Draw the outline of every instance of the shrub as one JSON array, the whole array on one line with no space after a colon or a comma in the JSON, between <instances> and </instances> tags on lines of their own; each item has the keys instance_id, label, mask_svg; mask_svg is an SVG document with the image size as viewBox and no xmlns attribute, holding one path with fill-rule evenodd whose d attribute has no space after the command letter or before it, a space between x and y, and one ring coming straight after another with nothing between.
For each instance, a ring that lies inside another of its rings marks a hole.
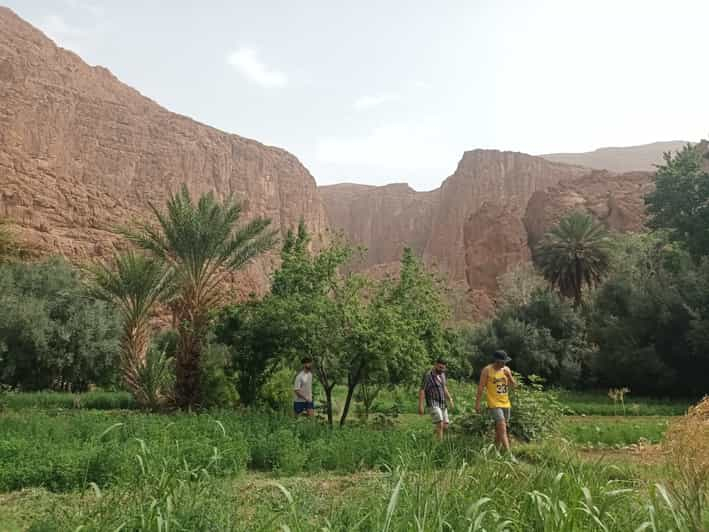
<instances>
[{"instance_id":1,"label":"shrub","mask_svg":"<svg viewBox=\"0 0 709 532\"><path fill-rule=\"evenodd\" d=\"M48 389L82 391L87 389L90 384L107 385L114 381L118 352L118 325L111 307L105 303L89 297L76 272L64 260L54 259L41 263L33 264L13 263L0 265L0 378L0 382L26 390Z\"/></svg>"},{"instance_id":2,"label":"shrub","mask_svg":"<svg viewBox=\"0 0 709 532\"><path fill-rule=\"evenodd\" d=\"M556 392L549 390L544 390L540 378L533 375L528 378L526 383L521 376L516 375L518 386L510 392L512 407L509 428L512 435L525 441L532 441L539 440L556 432L563 413L563 407L559 401ZM463 433L480 436L491 431L494 425L493 421L486 411L481 414L474 413L464 416L457 425Z\"/></svg>"},{"instance_id":3,"label":"shrub","mask_svg":"<svg viewBox=\"0 0 709 532\"><path fill-rule=\"evenodd\" d=\"M201 389L202 391L201 406L206 408L225 407L235 407L238 401L238 395L235 388L233 378L229 375L228 368L230 358L228 349L224 345L213 343L209 343L203 353L204 358L201 368Z\"/></svg>"},{"instance_id":4,"label":"shrub","mask_svg":"<svg viewBox=\"0 0 709 532\"><path fill-rule=\"evenodd\" d=\"M274 372L261 388L259 392L259 398L262 403L275 411L282 413L289 413L292 407L293 397L292 389L293 385L294 373L289 367L282 367Z\"/></svg>"}]
</instances>

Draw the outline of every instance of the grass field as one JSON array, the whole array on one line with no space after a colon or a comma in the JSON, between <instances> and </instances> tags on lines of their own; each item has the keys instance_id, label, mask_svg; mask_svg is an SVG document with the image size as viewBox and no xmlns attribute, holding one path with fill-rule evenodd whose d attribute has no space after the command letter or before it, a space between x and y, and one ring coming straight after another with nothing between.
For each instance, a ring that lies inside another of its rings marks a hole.
<instances>
[{"instance_id":1,"label":"grass field","mask_svg":"<svg viewBox=\"0 0 709 532\"><path fill-rule=\"evenodd\" d=\"M455 435L440 445L432 440L428 419L404 412L390 428L362 425L332 430L313 420L297 420L269 413L224 411L205 414L148 414L130 410L124 396L107 394L66 397L62 394L12 394L0 416L0 531L131 530L290 531L509 530L517 531L648 530L692 530L678 500L664 488L668 473L664 465L625 459L621 447L638 441L659 442L670 416L566 416L559 436L536 444L516 444L517 465L500 456L484 441ZM611 461L584 454L586 449L614 449Z\"/></svg>"}]
</instances>

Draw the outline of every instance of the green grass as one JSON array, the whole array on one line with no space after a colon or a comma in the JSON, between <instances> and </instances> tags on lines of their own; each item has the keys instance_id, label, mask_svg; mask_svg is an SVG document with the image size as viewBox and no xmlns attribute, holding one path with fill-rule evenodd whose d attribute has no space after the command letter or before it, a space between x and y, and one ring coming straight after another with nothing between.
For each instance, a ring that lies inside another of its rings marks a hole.
<instances>
[{"instance_id":1,"label":"green grass","mask_svg":"<svg viewBox=\"0 0 709 532\"><path fill-rule=\"evenodd\" d=\"M576 444L587 446L624 446L641 442L656 443L660 442L667 429L670 418L661 416L631 417L590 416L584 417L573 417L567 416L561 426L561 433L564 438Z\"/></svg>"},{"instance_id":2,"label":"green grass","mask_svg":"<svg viewBox=\"0 0 709 532\"><path fill-rule=\"evenodd\" d=\"M625 410L620 403L614 404L606 392L601 391L595 392L583 392L563 390L558 390L559 399L572 415L615 416L673 416L685 414L694 401L687 399L668 399L635 397L631 394L627 394L625 398Z\"/></svg>"},{"instance_id":3,"label":"green grass","mask_svg":"<svg viewBox=\"0 0 709 532\"><path fill-rule=\"evenodd\" d=\"M104 410L133 409L137 407L130 393L124 392L95 391L84 393L74 393L45 391L41 392L22 393L12 392L0 393L0 411L4 408L13 410L26 409L87 409Z\"/></svg>"},{"instance_id":4,"label":"green grass","mask_svg":"<svg viewBox=\"0 0 709 532\"><path fill-rule=\"evenodd\" d=\"M145 452L158 456L175 467L188 463L217 477L239 474L249 469L287 474L323 471L353 472L377 468L394 462L401 453L413 448L429 448L431 443L430 423L424 429L380 430L356 426L332 430L316 420L299 419L258 412L240 413L224 411L206 415L175 414L163 415L123 411L72 410L47 412L27 410L5 412L0 418L0 490L9 491L32 487L40 487L59 492L83 489L92 481L100 487L134 482L140 471L136 457Z\"/></svg>"},{"instance_id":5,"label":"green grass","mask_svg":"<svg viewBox=\"0 0 709 532\"><path fill-rule=\"evenodd\" d=\"M331 431L318 420L294 419L270 413L222 411L205 414L150 414L122 409L105 410L68 406L52 394L12 394L15 402L0 412L0 530L45 532L81 529L85 531L121 530L298 531L323 530L332 531L487 530L534 531L637 530L690 530L679 500L654 484L667 482L667 470L661 463L649 468L622 459L623 446L643 440L659 441L669 417L566 416L559 436L533 444L515 444L518 465L500 457L488 442L453 434L443 445L433 442L429 417L405 413L398 416L393 426L365 425L352 416L353 426ZM586 447L614 449L613 465L580 457L579 451Z\"/></svg>"},{"instance_id":6,"label":"green grass","mask_svg":"<svg viewBox=\"0 0 709 532\"><path fill-rule=\"evenodd\" d=\"M536 446L535 461L512 464L483 447L462 460L446 445L437 450L429 449L398 458L388 470L347 475L323 474L277 478L251 474L222 480L206 474L177 470L162 481L166 469L159 466L159 456L148 462L147 472L128 487L59 495L36 489L0 497L4 510L0 516L0 530L65 531L80 528L85 531L122 530L299 531L321 530L336 531L482 530L537 531L635 530L642 525L648 530L690 530L676 500L653 487L637 483L630 469L579 462L569 451L557 445Z\"/></svg>"}]
</instances>

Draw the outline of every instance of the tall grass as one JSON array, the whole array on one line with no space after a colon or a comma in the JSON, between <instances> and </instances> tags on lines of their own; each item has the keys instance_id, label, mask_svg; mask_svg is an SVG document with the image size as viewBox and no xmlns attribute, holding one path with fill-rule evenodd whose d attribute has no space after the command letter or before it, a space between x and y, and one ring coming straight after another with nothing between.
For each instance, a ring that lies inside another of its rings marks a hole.
<instances>
[{"instance_id":1,"label":"tall grass","mask_svg":"<svg viewBox=\"0 0 709 532\"><path fill-rule=\"evenodd\" d=\"M83 393L76 393L45 391L41 392L25 392L21 393L9 391L0 393L0 410L5 409L17 410L24 409L39 409L43 410L62 409L85 409L106 410L133 409L137 407L131 395L126 392L95 391Z\"/></svg>"},{"instance_id":2,"label":"tall grass","mask_svg":"<svg viewBox=\"0 0 709 532\"><path fill-rule=\"evenodd\" d=\"M177 467L184 462L209 470L212 476L234 476L249 469L286 475L322 471L335 471L346 473L379 468L384 464L393 462L401 450L414 446L428 450L434 443L428 430L418 437L416 431L382 430L360 427L332 430L314 421L256 412L216 412L210 415L173 414L162 415L120 411L112 412L67 410L46 412L26 410L5 412L0 418L0 491L9 491L32 487L41 487L58 492L84 489L90 481L101 487L134 482L139 472L135 457L143 442L169 466Z\"/></svg>"},{"instance_id":3,"label":"tall grass","mask_svg":"<svg viewBox=\"0 0 709 532\"><path fill-rule=\"evenodd\" d=\"M338 490L324 490L319 498L312 493L320 479L311 481L301 478L247 485L245 489L233 488L211 477L207 471L185 465L175 470L167 468L146 450L137 456L149 463L134 488L104 493L94 487L81 499L81 508L46 517L37 523L34 530L111 530L165 530L256 531L286 530L291 532L318 530L331 532L358 531L538 531L543 532L672 530L679 532L694 530L683 509L661 483L648 489L629 479L622 469L575 462L572 457L550 446L546 450L548 460L535 466L510 464L487 447L468 456L469 460L461 460L451 455L442 463L434 451L401 454L393 465L382 474L356 479Z\"/></svg>"}]
</instances>

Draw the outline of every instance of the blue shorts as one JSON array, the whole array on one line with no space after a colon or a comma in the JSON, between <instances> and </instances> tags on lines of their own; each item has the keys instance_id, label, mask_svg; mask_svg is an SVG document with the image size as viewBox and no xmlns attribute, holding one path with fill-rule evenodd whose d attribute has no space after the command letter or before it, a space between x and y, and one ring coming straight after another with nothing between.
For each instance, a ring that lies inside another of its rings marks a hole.
<instances>
[{"instance_id":1,"label":"blue shorts","mask_svg":"<svg viewBox=\"0 0 709 532\"><path fill-rule=\"evenodd\" d=\"M296 415L299 415L306 412L308 410L314 410L314 403L312 402L294 402L294 411Z\"/></svg>"}]
</instances>

